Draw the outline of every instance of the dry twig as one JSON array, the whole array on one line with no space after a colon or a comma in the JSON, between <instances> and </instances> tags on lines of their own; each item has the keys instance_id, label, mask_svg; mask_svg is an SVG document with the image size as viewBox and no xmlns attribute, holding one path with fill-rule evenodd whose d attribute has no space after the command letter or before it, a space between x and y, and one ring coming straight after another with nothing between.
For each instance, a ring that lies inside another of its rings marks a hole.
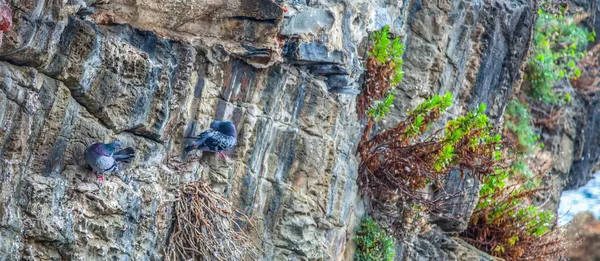
<instances>
[{"instance_id":1,"label":"dry twig","mask_svg":"<svg viewBox=\"0 0 600 261\"><path fill-rule=\"evenodd\" d=\"M357 98L357 112L360 119L365 118L367 109L376 101L384 98L388 90L392 87L391 82L391 77L395 72L393 68L387 64L382 64L374 57L369 57L367 61L367 72L365 84L365 87Z\"/></svg>"},{"instance_id":2,"label":"dry twig","mask_svg":"<svg viewBox=\"0 0 600 261\"><path fill-rule=\"evenodd\" d=\"M225 198L205 183L200 181L196 181L184 185L178 192L175 201L175 215L173 227L166 253L166 260L186 260L227 261L256 259L257 249L252 241L247 237L239 226L240 222L252 225L247 216L233 210L232 204Z\"/></svg>"}]
</instances>

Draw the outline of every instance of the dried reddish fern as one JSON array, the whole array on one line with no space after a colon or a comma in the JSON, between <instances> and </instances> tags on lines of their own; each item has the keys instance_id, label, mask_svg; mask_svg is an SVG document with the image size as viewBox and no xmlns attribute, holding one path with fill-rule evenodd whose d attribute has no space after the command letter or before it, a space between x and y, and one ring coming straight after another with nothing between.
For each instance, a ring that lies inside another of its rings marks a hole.
<instances>
[{"instance_id":1,"label":"dried reddish fern","mask_svg":"<svg viewBox=\"0 0 600 261\"><path fill-rule=\"evenodd\" d=\"M480 125L477 120L487 121L487 117L482 115L484 109L450 122L445 129L436 130L426 137L422 137L432 123L438 119L449 104L441 105L446 101L438 95L419 106L415 110L408 113L408 118L393 128L382 132L369 139L370 134L374 121L369 122L359 146L359 152L362 160L359 170L358 184L363 194L370 196L374 201L382 203L400 198L416 203L433 212L444 203L429 199L429 195L418 191L432 184L441 187L445 178L451 169L461 168L469 170L475 177L492 172L497 168L500 162L494 160L494 152L499 145L499 141L489 141L490 126L486 124ZM454 155L445 163L440 165L440 159L449 154ZM445 100L450 100L451 96L447 95ZM452 148L451 152L446 151L448 147Z\"/></svg>"},{"instance_id":2,"label":"dried reddish fern","mask_svg":"<svg viewBox=\"0 0 600 261\"><path fill-rule=\"evenodd\" d=\"M374 102L383 99L390 88L392 87L391 82L392 78L395 73L394 69L386 63L381 63L376 57L369 57L367 61L367 71L364 89L357 98L357 111L359 119L364 119L366 116L366 112Z\"/></svg>"},{"instance_id":3,"label":"dried reddish fern","mask_svg":"<svg viewBox=\"0 0 600 261\"><path fill-rule=\"evenodd\" d=\"M374 31L371 36L372 44L369 49L366 67L367 70L366 79L363 90L357 98L357 111L359 119L364 119L367 115L378 120L385 116L393 102L393 93L388 93L389 90L393 88L402 81L404 74L402 70L404 47L399 38L395 37L389 32L390 28L387 24L380 30ZM384 98L389 98L387 103L377 105L374 103L385 100Z\"/></svg>"},{"instance_id":4,"label":"dried reddish fern","mask_svg":"<svg viewBox=\"0 0 600 261\"><path fill-rule=\"evenodd\" d=\"M481 194L478 206L471 217L467 230L460 235L463 239L479 249L495 256L503 258L508 261L518 261L525 260L540 261L561 260L573 241L567 240L563 229L557 227L556 221L550 213L533 206L530 201L538 194L550 191L550 187L527 188L527 182L533 179L540 179L550 166L547 159L543 159L543 162L537 162L540 167L533 170L538 174L530 179L513 176L511 185L506 186L498 185L498 189L482 190L491 192ZM495 178L489 175L484 186L495 182L501 183L505 182L500 178L493 182L488 179Z\"/></svg>"}]
</instances>

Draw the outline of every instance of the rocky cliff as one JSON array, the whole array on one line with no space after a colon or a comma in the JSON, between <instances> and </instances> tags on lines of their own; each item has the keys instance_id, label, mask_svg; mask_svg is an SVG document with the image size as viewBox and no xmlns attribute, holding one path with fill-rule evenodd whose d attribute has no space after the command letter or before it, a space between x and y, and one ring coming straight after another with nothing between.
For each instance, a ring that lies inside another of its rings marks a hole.
<instances>
[{"instance_id":1,"label":"rocky cliff","mask_svg":"<svg viewBox=\"0 0 600 261\"><path fill-rule=\"evenodd\" d=\"M600 255L597 250L599 246L600 238L599 239L600 223L590 212L583 212L576 215L568 226L568 232L570 237L579 237L579 243L569 254L570 260L577 261L592 261L600 259Z\"/></svg>"},{"instance_id":2,"label":"rocky cliff","mask_svg":"<svg viewBox=\"0 0 600 261\"><path fill-rule=\"evenodd\" d=\"M252 237L261 240L265 260L351 260L353 251L351 236L366 207L356 187L357 164L356 145L363 127L356 117L354 92L359 91L369 32L387 24L405 43L405 78L400 87L393 114L384 125L394 125L403 113L431 94L450 92L456 97L450 116L482 103L489 104L489 114L498 121L512 89L520 84L520 71L531 41L536 8L527 0L473 0L351 1L311 0L278 1L90 0L9 0L1 6L12 13L12 28L4 32L0 54L0 193L3 200L0 209L0 260L161 260L170 229L175 190L184 182L204 179L234 202L236 207L253 219L257 229L249 230ZM182 158L183 136L203 130L215 118L234 122L238 131L238 145L232 158L226 161L208 153ZM83 165L81 156L85 147L95 141L116 140L137 149L136 160L123 171L100 183ZM434 231L422 238L411 251L400 251L399 260L488 260L466 244Z\"/></svg>"}]
</instances>

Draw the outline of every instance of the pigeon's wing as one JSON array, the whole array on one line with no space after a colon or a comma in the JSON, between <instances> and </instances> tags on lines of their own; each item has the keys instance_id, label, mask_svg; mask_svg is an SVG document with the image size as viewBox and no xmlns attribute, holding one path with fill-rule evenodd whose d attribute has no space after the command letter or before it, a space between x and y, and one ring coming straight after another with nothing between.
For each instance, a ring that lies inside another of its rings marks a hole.
<instances>
[{"instance_id":1,"label":"pigeon's wing","mask_svg":"<svg viewBox=\"0 0 600 261\"><path fill-rule=\"evenodd\" d=\"M98 172L113 172L117 171L118 167L117 162L113 157L109 156L101 156L96 159L95 164Z\"/></svg>"},{"instance_id":2,"label":"pigeon's wing","mask_svg":"<svg viewBox=\"0 0 600 261\"><path fill-rule=\"evenodd\" d=\"M201 133L196 137L186 137L186 139L193 140L193 145L196 145L200 147L203 147L206 140L212 137L219 132L210 129Z\"/></svg>"},{"instance_id":3,"label":"pigeon's wing","mask_svg":"<svg viewBox=\"0 0 600 261\"><path fill-rule=\"evenodd\" d=\"M234 137L225 135L219 132L216 132L215 134L210 137L207 138L204 143L205 150L207 150L217 152L226 151L232 149L236 144L236 138Z\"/></svg>"}]
</instances>

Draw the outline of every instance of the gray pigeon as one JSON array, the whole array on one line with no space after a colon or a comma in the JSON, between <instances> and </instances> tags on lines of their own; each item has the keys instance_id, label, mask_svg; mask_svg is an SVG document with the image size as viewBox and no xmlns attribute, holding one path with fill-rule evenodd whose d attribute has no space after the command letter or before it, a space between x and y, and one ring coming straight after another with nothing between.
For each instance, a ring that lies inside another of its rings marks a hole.
<instances>
[{"instance_id":1,"label":"gray pigeon","mask_svg":"<svg viewBox=\"0 0 600 261\"><path fill-rule=\"evenodd\" d=\"M95 9L92 7L82 7L77 11L76 15L80 17L81 19L85 19L87 16L95 13Z\"/></svg>"},{"instance_id":2,"label":"gray pigeon","mask_svg":"<svg viewBox=\"0 0 600 261\"><path fill-rule=\"evenodd\" d=\"M227 121L213 121L210 126L210 129L205 131L194 137L186 137L186 138L194 141L185 148L185 152L189 152L195 150L214 152L218 153L218 155L224 158L228 157L222 152L229 151L235 147L237 142L236 131L235 125L231 122Z\"/></svg>"},{"instance_id":3,"label":"gray pigeon","mask_svg":"<svg viewBox=\"0 0 600 261\"><path fill-rule=\"evenodd\" d=\"M121 150L121 144L118 140L107 144L101 143L95 143L86 148L84 155L86 162L96 175L101 174L101 176L97 178L104 181L104 173L113 173L118 171L118 162L125 162L129 163L135 156L135 151L131 146Z\"/></svg>"}]
</instances>

